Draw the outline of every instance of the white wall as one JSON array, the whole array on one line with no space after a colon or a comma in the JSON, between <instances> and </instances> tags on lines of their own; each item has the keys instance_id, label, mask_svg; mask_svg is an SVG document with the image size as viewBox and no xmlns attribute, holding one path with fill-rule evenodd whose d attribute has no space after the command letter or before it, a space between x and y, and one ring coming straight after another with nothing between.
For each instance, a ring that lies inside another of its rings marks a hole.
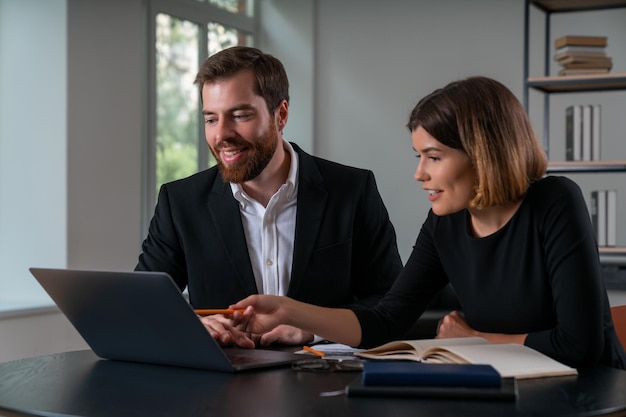
<instances>
[{"instance_id":1,"label":"white wall","mask_svg":"<svg viewBox=\"0 0 626 417\"><path fill-rule=\"evenodd\" d=\"M263 23L258 40L258 47L264 51L274 55L281 60L289 76L290 88L290 106L289 119L284 132L285 138L300 145L306 152L314 152L315 144L314 107L315 103L314 56L315 0L263 0L260 5L260 19Z\"/></svg>"},{"instance_id":2,"label":"white wall","mask_svg":"<svg viewBox=\"0 0 626 417\"><path fill-rule=\"evenodd\" d=\"M54 306L33 308L19 311L14 314L7 312L0 313L0 362L45 354L88 349L87 344L59 310Z\"/></svg>"},{"instance_id":3,"label":"white wall","mask_svg":"<svg viewBox=\"0 0 626 417\"><path fill-rule=\"evenodd\" d=\"M146 77L145 24L144 5L142 0L120 0L108 1L86 0L68 0L68 68L67 77L68 105L67 109L68 129L67 148L68 176L68 267L73 268L132 270L136 264L141 242L141 204L143 111L146 105L145 90Z\"/></svg>"}]
</instances>

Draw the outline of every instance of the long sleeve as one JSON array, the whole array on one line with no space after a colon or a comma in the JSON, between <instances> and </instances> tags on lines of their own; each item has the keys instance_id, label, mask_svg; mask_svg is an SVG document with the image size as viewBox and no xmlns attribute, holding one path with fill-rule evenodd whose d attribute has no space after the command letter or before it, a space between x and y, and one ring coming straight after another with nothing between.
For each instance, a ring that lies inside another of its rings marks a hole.
<instances>
[{"instance_id":1,"label":"long sleeve","mask_svg":"<svg viewBox=\"0 0 626 417\"><path fill-rule=\"evenodd\" d=\"M187 284L185 260L185 256L179 243L176 237L176 230L172 217L169 197L166 184L160 190L154 215L150 223L149 232L147 237L142 244L142 252L138 260L135 270L142 271L159 271L168 273L174 280L181 290L184 290Z\"/></svg>"}]
</instances>

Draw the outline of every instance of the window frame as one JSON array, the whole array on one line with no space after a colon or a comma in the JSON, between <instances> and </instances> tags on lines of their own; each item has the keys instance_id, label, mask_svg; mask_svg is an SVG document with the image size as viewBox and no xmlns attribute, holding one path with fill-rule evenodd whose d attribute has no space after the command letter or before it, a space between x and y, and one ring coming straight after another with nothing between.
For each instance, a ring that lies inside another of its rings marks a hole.
<instances>
[{"instance_id":1,"label":"window frame","mask_svg":"<svg viewBox=\"0 0 626 417\"><path fill-rule=\"evenodd\" d=\"M148 7L146 27L147 59L145 94L147 101L145 115L145 129L142 150L143 158L142 181L142 235L147 236L149 222L152 217L157 197L156 185L157 125L157 96L156 73L156 18L158 14L163 13L179 19L189 21L197 25L199 29L198 50L198 62L203 62L208 56L208 23L217 23L247 33L256 42L258 38L258 30L259 0L254 1L253 16L241 13L233 13L209 3L204 3L197 0L148 0ZM204 129L201 112L197 116L199 120L197 136L198 140L198 167L208 167L209 153L204 137Z\"/></svg>"}]
</instances>

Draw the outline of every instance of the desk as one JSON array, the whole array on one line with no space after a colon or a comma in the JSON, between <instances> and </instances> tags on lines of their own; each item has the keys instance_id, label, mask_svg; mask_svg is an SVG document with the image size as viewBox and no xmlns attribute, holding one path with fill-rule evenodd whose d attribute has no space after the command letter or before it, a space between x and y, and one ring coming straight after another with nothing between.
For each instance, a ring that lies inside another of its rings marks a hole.
<instances>
[{"instance_id":1,"label":"desk","mask_svg":"<svg viewBox=\"0 0 626 417\"><path fill-rule=\"evenodd\" d=\"M13 416L34 415L49 416L62 415L100 417L148 416L153 417L218 416L222 417L377 416L509 416L626 414L626 372L608 368L600 368L581 372L579 376L537 379L519 381L519 398L517 402L497 402L446 400L366 398L339 396L323 397L320 393L342 389L359 373L341 373L325 374L293 371L289 368L255 371L235 375L187 369L100 360L89 350L29 358L0 364L0 415Z\"/></svg>"}]
</instances>

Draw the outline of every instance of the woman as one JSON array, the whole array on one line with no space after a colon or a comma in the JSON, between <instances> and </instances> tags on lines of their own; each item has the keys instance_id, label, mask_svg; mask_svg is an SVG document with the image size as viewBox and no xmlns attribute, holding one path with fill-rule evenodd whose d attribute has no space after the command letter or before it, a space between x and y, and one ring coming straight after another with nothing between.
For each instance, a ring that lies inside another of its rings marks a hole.
<instances>
[{"instance_id":1,"label":"woman","mask_svg":"<svg viewBox=\"0 0 626 417\"><path fill-rule=\"evenodd\" d=\"M594 236L585 202L579 187L566 177L544 177L547 161L524 109L512 93L497 81L481 76L451 83L423 98L412 111L408 125L419 161L415 176L427 193L433 207L422 227L408 262L387 295L373 308L329 309L300 303L286 297L252 296L237 303L233 308L247 308L243 314L235 312L234 320L249 331L262 332L279 324L288 324L305 329L334 341L351 345L370 347L401 337L422 313L435 293L450 281L459 299L464 315L453 311L440 322L436 337L481 336L495 343L522 343L570 366L579 367L603 365L626 369L626 355L614 330Z\"/></svg>"}]
</instances>

